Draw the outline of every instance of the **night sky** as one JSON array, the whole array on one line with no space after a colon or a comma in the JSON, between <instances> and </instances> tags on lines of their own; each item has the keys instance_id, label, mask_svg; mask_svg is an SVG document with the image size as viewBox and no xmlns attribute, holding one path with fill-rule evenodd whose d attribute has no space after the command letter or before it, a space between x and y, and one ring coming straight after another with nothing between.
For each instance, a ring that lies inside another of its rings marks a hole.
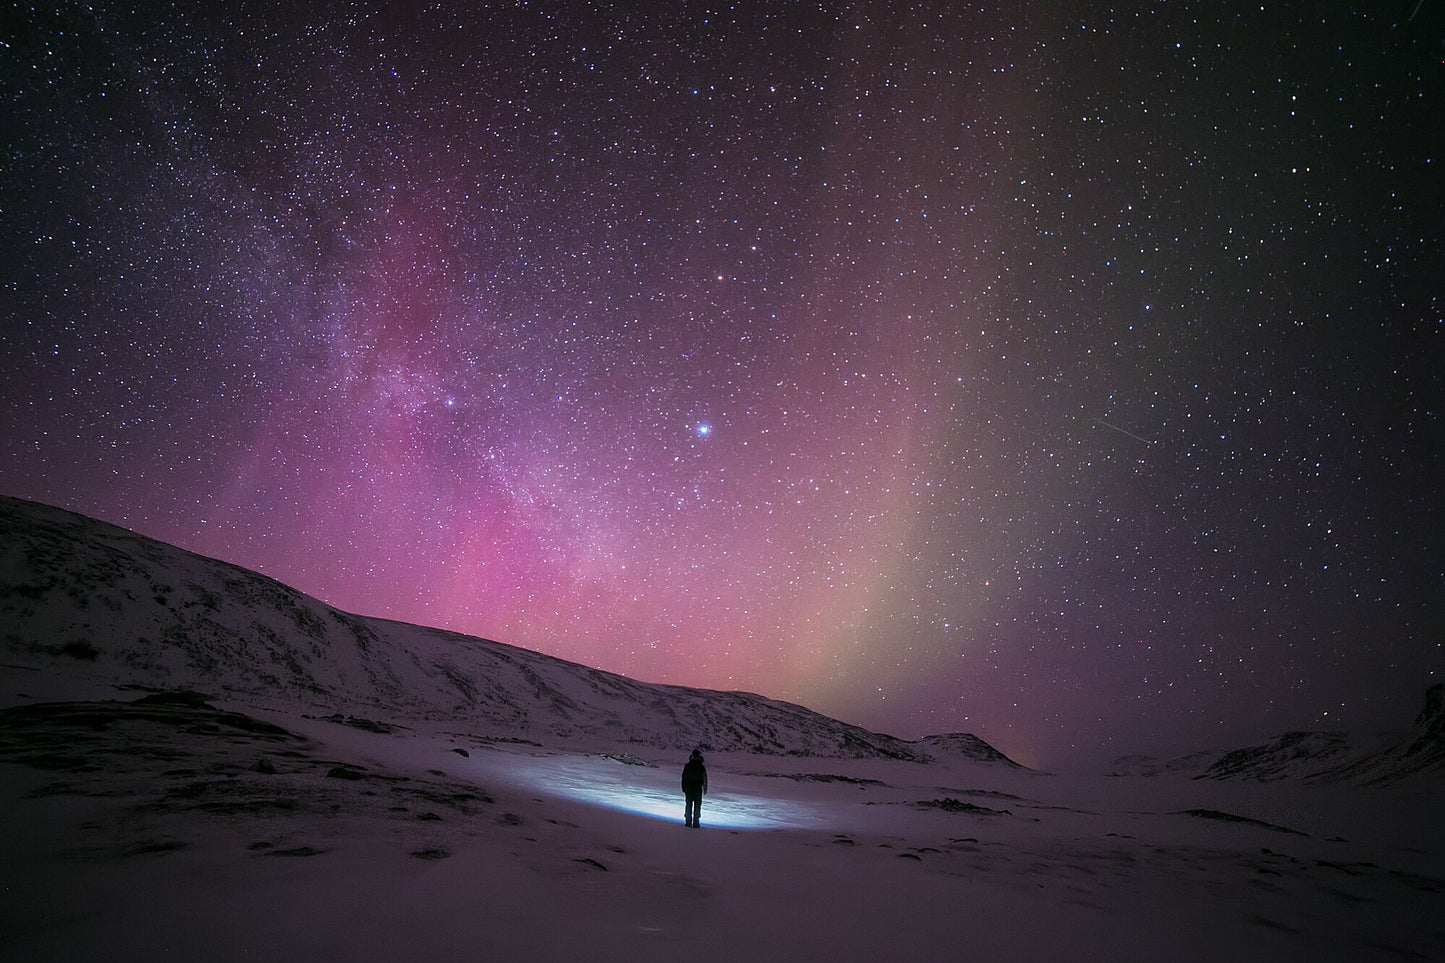
<instances>
[{"instance_id":1,"label":"night sky","mask_svg":"<svg viewBox=\"0 0 1445 963\"><path fill-rule=\"evenodd\" d=\"M141 3L13 6L0 19L1 491L80 511L271 575L340 608L479 634L647 680L760 692L900 736L972 730L1028 764L1247 744L1291 728L1402 726L1445 672L1441 403L1445 379L1442 3L1328 3L792 3Z\"/></svg>"}]
</instances>

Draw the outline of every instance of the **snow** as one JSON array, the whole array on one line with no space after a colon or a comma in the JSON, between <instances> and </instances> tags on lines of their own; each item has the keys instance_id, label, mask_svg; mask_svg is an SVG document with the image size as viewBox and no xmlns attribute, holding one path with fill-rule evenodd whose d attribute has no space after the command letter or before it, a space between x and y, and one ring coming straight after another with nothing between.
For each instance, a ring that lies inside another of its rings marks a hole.
<instances>
[{"instance_id":1,"label":"snow","mask_svg":"<svg viewBox=\"0 0 1445 963\"><path fill-rule=\"evenodd\" d=\"M1432 691L1415 733L1339 747L1289 738L1240 755L1229 779L1191 779L1223 756L1215 752L1168 763L1133 756L1113 776L1053 775L1018 768L966 733L906 743L759 696L648 685L495 643L339 613L276 582L69 514L0 499L0 612L6 621L0 708L0 960L729 960L1106 960L1445 959L1440 691ZM705 743L710 786L699 831L683 827L679 769L695 743Z\"/></svg>"},{"instance_id":2,"label":"snow","mask_svg":"<svg viewBox=\"0 0 1445 963\"><path fill-rule=\"evenodd\" d=\"M679 778L674 769L620 764L607 756L543 755L518 756L513 753L497 753L495 758L481 757L459 767L481 781L494 781L641 816L676 822L679 810ZM709 828L750 829L817 827L826 822L823 813L808 803L768 796L757 777L740 777L741 787L728 791L714 791L704 799L704 815Z\"/></svg>"},{"instance_id":3,"label":"snow","mask_svg":"<svg viewBox=\"0 0 1445 963\"><path fill-rule=\"evenodd\" d=\"M164 727L117 721L91 734L53 719L21 724L8 712L3 731L5 895L0 958L30 960L107 959L593 959L885 959L983 954L992 959L1440 958L1445 949L1437 791L1430 784L1371 789L1150 778L1064 778L963 761L944 763L711 754L703 830L684 829L676 778L686 754L661 750L618 759L603 745L594 752L499 744L439 725L376 732L293 712L230 703L220 707L280 726L301 738L287 742L241 732L231 738L203 717ZM261 756L274 761L272 775L253 770ZM120 713L119 703L99 703L91 711ZM362 778L327 777L339 767Z\"/></svg>"}]
</instances>

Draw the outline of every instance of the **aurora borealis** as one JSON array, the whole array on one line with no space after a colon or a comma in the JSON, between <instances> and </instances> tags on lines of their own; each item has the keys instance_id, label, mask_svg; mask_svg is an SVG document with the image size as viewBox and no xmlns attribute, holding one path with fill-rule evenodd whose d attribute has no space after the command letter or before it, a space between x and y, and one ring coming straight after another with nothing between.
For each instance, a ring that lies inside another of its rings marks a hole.
<instances>
[{"instance_id":1,"label":"aurora borealis","mask_svg":"<svg viewBox=\"0 0 1445 963\"><path fill-rule=\"evenodd\" d=\"M1400 725L1445 668L1441 532L1441 5L1107 4L833 3L166 4L146 2L12 10L3 28L3 285L0 491L78 510L271 575L341 608L479 634L650 681L755 691L901 736L972 730L1029 764L1135 749L1223 748L1292 727Z\"/></svg>"}]
</instances>

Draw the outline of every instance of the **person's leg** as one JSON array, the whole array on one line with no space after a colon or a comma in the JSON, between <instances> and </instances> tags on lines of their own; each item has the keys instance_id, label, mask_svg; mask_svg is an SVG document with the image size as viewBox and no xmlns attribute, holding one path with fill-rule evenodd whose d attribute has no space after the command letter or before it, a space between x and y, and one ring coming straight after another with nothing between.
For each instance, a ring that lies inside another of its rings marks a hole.
<instances>
[{"instance_id":1,"label":"person's leg","mask_svg":"<svg viewBox=\"0 0 1445 963\"><path fill-rule=\"evenodd\" d=\"M685 796L685 825L690 827L694 824L695 814L696 800L693 794L687 793Z\"/></svg>"},{"instance_id":2,"label":"person's leg","mask_svg":"<svg viewBox=\"0 0 1445 963\"><path fill-rule=\"evenodd\" d=\"M693 822L692 824L694 828L700 827L700 819L701 811L702 795L700 792L695 798L693 812Z\"/></svg>"}]
</instances>

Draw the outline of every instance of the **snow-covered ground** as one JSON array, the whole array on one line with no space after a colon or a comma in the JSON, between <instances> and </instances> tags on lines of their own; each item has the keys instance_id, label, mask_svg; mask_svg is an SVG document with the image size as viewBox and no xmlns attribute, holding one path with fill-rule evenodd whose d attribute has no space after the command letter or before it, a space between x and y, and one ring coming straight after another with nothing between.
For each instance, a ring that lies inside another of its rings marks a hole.
<instances>
[{"instance_id":1,"label":"snow-covered ground","mask_svg":"<svg viewBox=\"0 0 1445 963\"><path fill-rule=\"evenodd\" d=\"M1413 730L1360 741L1296 733L1237 752L1120 760L1117 777L1072 778L1024 771L968 733L902 741L758 695L651 685L487 640L342 613L270 579L57 509L0 498L0 960L829 960L1445 960L1444 688L1432 689ZM709 746L710 789L700 831L683 827L679 769L694 744Z\"/></svg>"},{"instance_id":2,"label":"snow-covered ground","mask_svg":"<svg viewBox=\"0 0 1445 963\"><path fill-rule=\"evenodd\" d=\"M708 757L711 785L701 831L681 825L680 753L558 750L481 738L444 726L399 728L230 704L234 713L163 701L145 708L111 702L7 710L0 721L4 885L0 959L554 960L874 960L915 958L1060 959L1445 959L1445 886L1437 789L1414 782L1381 789L1132 777L1069 779L974 762L932 763L717 754Z\"/></svg>"}]
</instances>

